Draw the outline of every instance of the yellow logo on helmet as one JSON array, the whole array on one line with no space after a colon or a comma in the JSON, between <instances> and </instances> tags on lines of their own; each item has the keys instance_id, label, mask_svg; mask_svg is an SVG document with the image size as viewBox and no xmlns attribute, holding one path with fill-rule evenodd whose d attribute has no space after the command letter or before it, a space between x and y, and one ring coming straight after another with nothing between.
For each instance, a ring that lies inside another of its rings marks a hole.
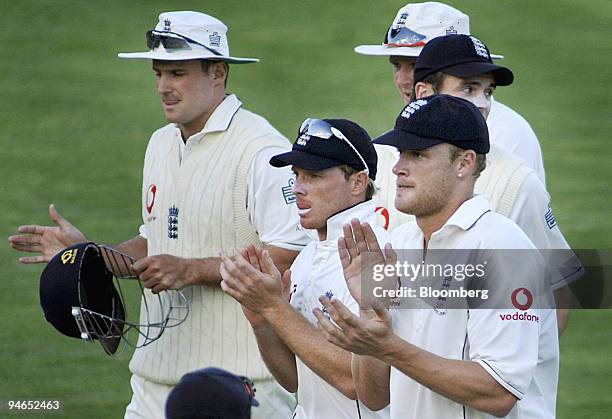
<instances>
[{"instance_id":1,"label":"yellow logo on helmet","mask_svg":"<svg viewBox=\"0 0 612 419\"><path fill-rule=\"evenodd\" d=\"M79 249L75 249L71 250L68 250L64 252L61 256L61 260L63 264L67 264L68 263L73 264L75 261L78 250Z\"/></svg>"}]
</instances>

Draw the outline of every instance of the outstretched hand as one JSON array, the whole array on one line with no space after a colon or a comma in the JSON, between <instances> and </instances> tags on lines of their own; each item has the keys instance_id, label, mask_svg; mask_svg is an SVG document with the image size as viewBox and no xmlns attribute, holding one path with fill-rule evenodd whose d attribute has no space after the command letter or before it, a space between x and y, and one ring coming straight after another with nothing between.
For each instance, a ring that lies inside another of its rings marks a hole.
<instances>
[{"instance_id":1,"label":"outstretched hand","mask_svg":"<svg viewBox=\"0 0 612 419\"><path fill-rule=\"evenodd\" d=\"M290 278L289 270L282 276L274 264L267 250L251 248L246 254L240 253L233 260L221 253L221 261L220 272L222 277L221 288L245 307L251 312L263 314L267 309L273 309L279 304L286 303L285 291L286 285Z\"/></svg>"},{"instance_id":2,"label":"outstretched hand","mask_svg":"<svg viewBox=\"0 0 612 419\"><path fill-rule=\"evenodd\" d=\"M259 272L263 272L262 263L260 260L263 260L263 249L255 247L254 245L249 245L240 252L243 258L248 261L253 268ZM261 313L251 310L246 306L241 304L241 307L245 316L254 329L267 325L268 323ZM283 299L288 302L291 282L291 273L288 269L281 277L281 288ZM220 268L223 277L231 280L231 276L222 264Z\"/></svg>"},{"instance_id":3,"label":"outstretched hand","mask_svg":"<svg viewBox=\"0 0 612 419\"><path fill-rule=\"evenodd\" d=\"M18 235L9 236L9 245L18 251L36 253L40 255L19 257L19 261L24 264L41 263L47 263L59 252L69 246L87 241L83 233L58 213L53 204L49 205L49 216L57 226L23 225L18 228Z\"/></svg>"},{"instance_id":4,"label":"outstretched hand","mask_svg":"<svg viewBox=\"0 0 612 419\"><path fill-rule=\"evenodd\" d=\"M325 296L321 296L319 300L324 307L331 320L318 308L314 309L313 313L316 317L320 328L328 341L350 352L361 355L378 356L389 348L389 343L395 336L392 329L390 312L379 302L375 301L370 309L360 311L360 317L356 316L340 301L336 299L331 300Z\"/></svg>"},{"instance_id":5,"label":"outstretched hand","mask_svg":"<svg viewBox=\"0 0 612 419\"><path fill-rule=\"evenodd\" d=\"M371 226L367 223L360 223L358 219L353 219L350 223L343 226L343 236L338 239L339 253L344 275L349 291L361 308L366 309L371 308L375 298L372 292L374 285L371 275L376 265L395 264L397 258L391 244L386 244L383 252L380 247L376 236ZM397 282L395 278L391 278L391 282L376 284L385 287L397 287Z\"/></svg>"}]
</instances>

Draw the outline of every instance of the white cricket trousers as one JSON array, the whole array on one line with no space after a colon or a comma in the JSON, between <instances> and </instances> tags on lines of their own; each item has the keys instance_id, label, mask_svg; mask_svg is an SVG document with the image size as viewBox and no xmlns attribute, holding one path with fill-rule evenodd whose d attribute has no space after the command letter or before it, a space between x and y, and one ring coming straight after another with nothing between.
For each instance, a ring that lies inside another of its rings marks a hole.
<instances>
[{"instance_id":1,"label":"white cricket trousers","mask_svg":"<svg viewBox=\"0 0 612 419\"><path fill-rule=\"evenodd\" d=\"M152 382L133 374L130 381L133 393L132 398L126 409L124 419L165 419L164 408L167 397L173 386ZM286 391L273 379L266 380L255 380L256 398L260 405L252 408L252 419L290 419L296 404L294 395Z\"/></svg>"}]
</instances>

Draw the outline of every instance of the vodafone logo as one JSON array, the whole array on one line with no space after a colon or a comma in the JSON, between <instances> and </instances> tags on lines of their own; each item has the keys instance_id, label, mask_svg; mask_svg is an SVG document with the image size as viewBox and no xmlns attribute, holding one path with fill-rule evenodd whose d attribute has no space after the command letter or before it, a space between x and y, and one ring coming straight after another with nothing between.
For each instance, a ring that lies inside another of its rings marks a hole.
<instances>
[{"instance_id":1,"label":"vodafone logo","mask_svg":"<svg viewBox=\"0 0 612 419\"><path fill-rule=\"evenodd\" d=\"M533 296L531 292L526 288L518 288L513 291L511 295L511 300L513 305L518 309L524 311L528 310L531 306L533 302Z\"/></svg>"},{"instance_id":2,"label":"vodafone logo","mask_svg":"<svg viewBox=\"0 0 612 419\"><path fill-rule=\"evenodd\" d=\"M146 200L146 209L149 215L151 213L154 205L156 192L157 189L155 184L151 184L148 189L147 191Z\"/></svg>"}]
</instances>

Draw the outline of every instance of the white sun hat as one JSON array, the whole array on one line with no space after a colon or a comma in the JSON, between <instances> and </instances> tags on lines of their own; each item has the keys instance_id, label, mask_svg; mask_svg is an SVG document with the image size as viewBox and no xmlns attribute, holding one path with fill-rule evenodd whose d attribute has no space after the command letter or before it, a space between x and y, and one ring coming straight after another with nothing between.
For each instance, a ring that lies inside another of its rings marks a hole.
<instances>
[{"instance_id":1,"label":"white sun hat","mask_svg":"<svg viewBox=\"0 0 612 419\"><path fill-rule=\"evenodd\" d=\"M117 57L131 59L181 60L206 59L237 64L242 64L258 62L257 58L242 58L230 56L227 34L228 28L223 22L207 14L190 11L178 11L174 12L164 12L159 15L159 21L154 30L147 31L146 38L149 52L119 53Z\"/></svg>"},{"instance_id":2,"label":"white sun hat","mask_svg":"<svg viewBox=\"0 0 612 419\"><path fill-rule=\"evenodd\" d=\"M354 48L355 52L365 55L418 57L425 44L434 38L451 34L463 34L470 35L469 17L458 10L442 3L434 2L408 4L399 9L396 16L386 34L383 43L378 45L361 45ZM491 54L491 58L500 59L504 56Z\"/></svg>"}]
</instances>

